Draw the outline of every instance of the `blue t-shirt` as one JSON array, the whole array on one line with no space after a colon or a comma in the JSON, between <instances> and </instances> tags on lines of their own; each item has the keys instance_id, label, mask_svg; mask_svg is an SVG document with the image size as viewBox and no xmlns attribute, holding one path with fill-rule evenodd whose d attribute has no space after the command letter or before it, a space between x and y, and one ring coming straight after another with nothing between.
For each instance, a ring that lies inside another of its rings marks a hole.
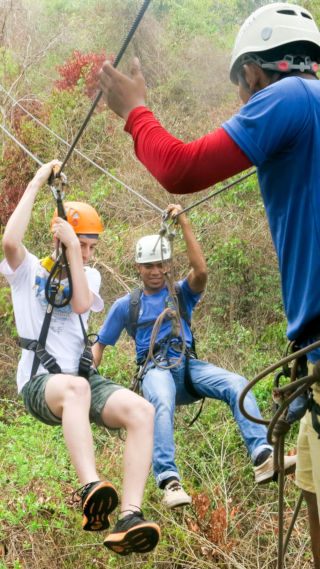
<instances>
[{"instance_id":1,"label":"blue t-shirt","mask_svg":"<svg viewBox=\"0 0 320 569\"><path fill-rule=\"evenodd\" d=\"M129 306L130 294L127 294L116 301L112 306L103 325L100 330L98 336L99 343L106 345L115 345L123 329L128 329L129 319ZM140 299L140 308L138 320L138 324L156 320L166 307L166 301L170 299L166 285L162 290L152 295L146 295L142 292ZM137 360L144 357L149 348L153 324L138 327L135 340L136 346ZM190 320L193 310L201 295L200 293L193 293L188 284L187 279L179 282L185 306ZM163 322L156 340L157 342L167 336L171 330L171 320ZM182 322L187 346L190 347L192 343L192 333L187 323L183 319ZM177 353L169 349L168 356L177 357Z\"/></svg>"},{"instance_id":2,"label":"blue t-shirt","mask_svg":"<svg viewBox=\"0 0 320 569\"><path fill-rule=\"evenodd\" d=\"M282 295L288 323L287 334L290 340L308 336L308 328L319 319L318 332L320 328L320 119L320 81L303 79L298 77L287 77L269 86L252 96L247 104L234 116L222 126L257 168L260 187L278 260L282 283Z\"/></svg>"}]
</instances>

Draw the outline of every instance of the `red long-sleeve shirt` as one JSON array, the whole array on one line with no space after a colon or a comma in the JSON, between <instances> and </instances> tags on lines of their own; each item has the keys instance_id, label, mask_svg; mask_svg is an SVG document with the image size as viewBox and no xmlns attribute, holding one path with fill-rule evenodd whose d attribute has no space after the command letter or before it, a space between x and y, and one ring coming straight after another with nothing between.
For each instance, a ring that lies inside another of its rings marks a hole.
<instances>
[{"instance_id":1,"label":"red long-sleeve shirt","mask_svg":"<svg viewBox=\"0 0 320 569\"><path fill-rule=\"evenodd\" d=\"M185 143L168 133L156 119L151 111L145 107L137 107L131 111L124 129L133 136L135 152L138 158L168 192L178 194L192 193L199 191L249 168L253 164L222 127L190 143Z\"/></svg>"}]
</instances>

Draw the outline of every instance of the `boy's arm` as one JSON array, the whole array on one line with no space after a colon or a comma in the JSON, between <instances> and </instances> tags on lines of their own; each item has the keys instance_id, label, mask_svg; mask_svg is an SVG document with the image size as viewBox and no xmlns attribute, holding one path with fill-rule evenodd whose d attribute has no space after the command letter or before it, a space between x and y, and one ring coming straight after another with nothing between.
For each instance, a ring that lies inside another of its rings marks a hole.
<instances>
[{"instance_id":1,"label":"boy's arm","mask_svg":"<svg viewBox=\"0 0 320 569\"><path fill-rule=\"evenodd\" d=\"M66 247L66 253L71 274L72 284L72 297L70 302L73 312L77 314L82 314L88 311L92 305L95 297L89 287L86 275L84 269L80 242L72 226L66 221L59 217L56 217L52 230L54 237L60 240Z\"/></svg>"},{"instance_id":2,"label":"boy's arm","mask_svg":"<svg viewBox=\"0 0 320 569\"><path fill-rule=\"evenodd\" d=\"M126 321L129 314L129 294L125 297L122 297L115 301L111 307L104 322L99 331L98 336L98 340L94 345L92 349L94 360L96 367L100 365L104 349L105 349L107 345L114 346L118 340L122 332L126 325Z\"/></svg>"},{"instance_id":3,"label":"boy's arm","mask_svg":"<svg viewBox=\"0 0 320 569\"><path fill-rule=\"evenodd\" d=\"M183 235L186 245L188 258L191 266L191 269L187 277L188 284L193 293L199 293L204 291L207 281L207 268L205 259L201 247L194 234L191 225L188 220L186 214L180 214L177 218L182 230ZM167 213L175 214L182 210L181 205L175 204L170 204L167 209Z\"/></svg>"},{"instance_id":4,"label":"boy's arm","mask_svg":"<svg viewBox=\"0 0 320 569\"><path fill-rule=\"evenodd\" d=\"M106 345L97 342L93 345L92 349L93 357L95 366L98 367L100 364L102 358L103 352L106 346Z\"/></svg>"},{"instance_id":5,"label":"boy's arm","mask_svg":"<svg viewBox=\"0 0 320 569\"><path fill-rule=\"evenodd\" d=\"M39 190L48 180L55 165L60 167L61 163L57 160L53 160L40 168L36 173L34 177L28 185L22 197L10 218L5 229L2 242L6 259L11 269L15 271L22 262L25 256L25 250L23 246L23 240L30 218L35 198Z\"/></svg>"}]
</instances>

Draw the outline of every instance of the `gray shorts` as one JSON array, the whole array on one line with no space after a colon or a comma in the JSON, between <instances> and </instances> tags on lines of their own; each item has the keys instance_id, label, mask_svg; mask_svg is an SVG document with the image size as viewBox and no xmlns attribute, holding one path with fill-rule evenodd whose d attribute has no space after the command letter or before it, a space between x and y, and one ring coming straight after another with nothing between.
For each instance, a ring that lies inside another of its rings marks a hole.
<instances>
[{"instance_id":1,"label":"gray shorts","mask_svg":"<svg viewBox=\"0 0 320 569\"><path fill-rule=\"evenodd\" d=\"M62 420L53 414L47 404L45 398L45 387L47 382L53 374L40 374L35 376L25 384L21 392L26 410L37 419L46 424L51 425L61 425ZM119 389L123 389L123 386L116 384L111 380L103 377L96 370L91 370L88 379L91 389L91 403L89 415L90 422L94 423L101 426L104 426L101 413L110 395Z\"/></svg>"}]
</instances>

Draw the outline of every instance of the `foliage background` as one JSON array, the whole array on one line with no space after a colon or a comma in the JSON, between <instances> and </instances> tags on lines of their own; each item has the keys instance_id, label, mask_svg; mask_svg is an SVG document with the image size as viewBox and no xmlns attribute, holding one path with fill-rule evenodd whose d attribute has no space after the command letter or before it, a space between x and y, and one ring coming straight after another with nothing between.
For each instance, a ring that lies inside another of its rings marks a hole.
<instances>
[{"instance_id":1,"label":"foliage background","mask_svg":"<svg viewBox=\"0 0 320 569\"><path fill-rule=\"evenodd\" d=\"M147 557L139 556L122 559L104 550L101 535L83 535L80 514L70 498L78 483L66 453L60 428L49 428L26 415L15 388L15 370L19 352L9 291L6 281L0 277L0 483L0 569L132 567L174 569L218 567L249 569L276 568L277 484L262 488L255 487L251 465L229 409L219 402L207 401L200 419L188 430L187 425L198 405L176 410L177 459L186 489L194 496L193 508L175 512L166 512L151 474L146 487L144 512L162 525L162 539L156 551ZM66 147L15 104L5 91L64 140L71 142L91 104L94 93L94 73L106 56L115 56L141 4L136 0L0 0L0 104L3 124L42 161L65 157ZM285 326L277 265L255 176L191 211L190 219L205 253L209 269L209 285L193 317L199 357L243 374L250 379L281 356L285 347ZM171 133L187 142L217 127L240 107L237 93L227 77L230 52L238 27L252 10L268 2L248 0L155 0L150 6L120 66L125 71L133 55L139 56L148 85L148 105ZM120 184L102 173L74 153L67 167L70 199L87 200L101 212L105 228L94 263L102 273L105 313L94 316L90 325L96 332L113 300L138 283L132 260L135 240L148 232L158 232L161 216ZM123 132L123 124L101 102L76 148L163 209L176 200L186 206L208 193L208 189L195 196L168 196L136 159L129 136ZM9 217L37 166L2 132L0 139L0 213L1 235ZM37 198L25 245L37 255L44 256L52 246L48 228L55 205L47 187ZM121 489L122 440L109 432L93 427L99 470ZM128 386L135 368L132 342L124 335L116 347L105 351L102 368L105 374ZM302 509L284 565L291 569L312 567L305 508ZM254 390L262 412L270 417L272 377L268 378ZM184 244L179 234L174 243L176 277L181 277L188 271ZM298 493L292 480L287 481L285 493L285 518L287 524ZM312 2L300 2L312 11L320 23L320 8ZM287 448L294 453L297 429L292 429Z\"/></svg>"}]
</instances>

